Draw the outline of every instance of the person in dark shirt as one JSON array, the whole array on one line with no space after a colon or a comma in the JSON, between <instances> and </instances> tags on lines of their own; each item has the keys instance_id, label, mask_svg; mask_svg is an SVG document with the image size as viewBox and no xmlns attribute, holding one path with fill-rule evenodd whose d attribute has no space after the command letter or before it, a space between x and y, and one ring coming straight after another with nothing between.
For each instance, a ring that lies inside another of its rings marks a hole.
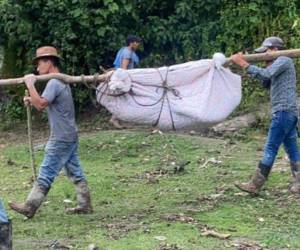
<instances>
[{"instance_id":1,"label":"person in dark shirt","mask_svg":"<svg viewBox=\"0 0 300 250\"><path fill-rule=\"evenodd\" d=\"M231 61L236 64L245 69L249 75L262 81L263 86L267 87L270 91L271 106L272 118L262 160L259 163L255 173L250 181L246 183L235 183L240 190L257 195L267 179L276 157L279 148L282 143L289 157L292 174L294 178L294 182L289 190L293 193L300 193L300 156L297 141L297 126L298 114L295 67L292 59L284 56L279 56L276 60L269 62L266 68L261 68L250 64L246 61L241 53L231 56ZM265 39L261 47L255 50L258 54L265 52L270 53L275 52L284 48L284 44L281 38L277 37L270 37Z\"/></svg>"}]
</instances>

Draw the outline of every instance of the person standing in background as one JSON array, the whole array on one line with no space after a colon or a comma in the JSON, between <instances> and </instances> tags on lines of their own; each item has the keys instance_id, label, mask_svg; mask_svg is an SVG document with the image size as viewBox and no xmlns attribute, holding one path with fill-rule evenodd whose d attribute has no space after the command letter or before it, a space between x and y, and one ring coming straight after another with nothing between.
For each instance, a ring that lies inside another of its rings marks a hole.
<instances>
[{"instance_id":1,"label":"person standing in background","mask_svg":"<svg viewBox=\"0 0 300 250\"><path fill-rule=\"evenodd\" d=\"M121 48L117 53L116 57L113 64L114 64L115 69L121 68L126 70L135 68L139 63L139 58L136 52L140 45L142 40L138 37L133 35L129 35L126 40L126 46ZM121 124L119 119L114 115L112 115L109 122L111 124L116 128L120 129L124 128Z\"/></svg>"}]
</instances>

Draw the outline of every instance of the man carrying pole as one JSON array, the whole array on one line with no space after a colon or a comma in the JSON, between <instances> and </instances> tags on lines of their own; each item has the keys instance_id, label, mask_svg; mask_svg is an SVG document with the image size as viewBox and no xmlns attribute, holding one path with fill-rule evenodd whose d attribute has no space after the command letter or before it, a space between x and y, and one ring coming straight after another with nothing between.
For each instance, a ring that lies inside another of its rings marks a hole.
<instances>
[{"instance_id":1,"label":"man carrying pole","mask_svg":"<svg viewBox=\"0 0 300 250\"><path fill-rule=\"evenodd\" d=\"M0 250L12 250L12 225L10 220L9 220L3 205L1 199L0 200Z\"/></svg>"},{"instance_id":2,"label":"man carrying pole","mask_svg":"<svg viewBox=\"0 0 300 250\"><path fill-rule=\"evenodd\" d=\"M36 81L36 76L32 74L25 76L25 83L29 92L29 97L24 96L24 101L25 105L31 105L40 111L47 109L49 124L50 122L50 137L46 146L44 159L41 165L39 174L33 188L25 202L21 204L12 202L9 205L12 209L19 213L24 215L29 218L33 217L40 206L51 187L54 180L61 170L63 168L70 179L75 185L77 195L78 207L67 209L67 213L88 213L92 212L91 200L88 185L80 164L77 152L78 142L77 128L75 120L75 116L73 100L70 86L57 79L52 79L48 82L42 96L39 95L34 85ZM54 47L49 46L45 46L37 49L34 61L37 65L37 70L40 75L55 73L59 73L59 65L61 58Z\"/></svg>"},{"instance_id":3,"label":"man carrying pole","mask_svg":"<svg viewBox=\"0 0 300 250\"><path fill-rule=\"evenodd\" d=\"M294 182L289 190L294 193L300 193L300 156L297 143L297 133L296 129L298 117L296 82L296 74L293 60L284 56L280 56L275 60L269 61L266 68L262 68L249 64L241 53L232 56L231 61L236 64L245 69L249 75L261 80L264 86L270 89L270 93L272 114L272 118L268 134L267 142L265 146L263 158L259 163L255 173L249 182L245 183L237 183L236 185L240 190L257 195L267 179L276 157L279 148L282 143L289 157L292 174L294 178ZM265 39L261 47L255 50L258 53L266 52L271 54L284 48L284 42L278 37L270 37Z\"/></svg>"}]
</instances>

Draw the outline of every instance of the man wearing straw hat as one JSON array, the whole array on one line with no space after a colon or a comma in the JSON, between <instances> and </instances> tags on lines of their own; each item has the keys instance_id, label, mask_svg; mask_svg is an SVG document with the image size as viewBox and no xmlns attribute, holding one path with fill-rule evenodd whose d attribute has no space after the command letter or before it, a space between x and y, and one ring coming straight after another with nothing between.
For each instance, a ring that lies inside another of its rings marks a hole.
<instances>
[{"instance_id":1,"label":"man wearing straw hat","mask_svg":"<svg viewBox=\"0 0 300 250\"><path fill-rule=\"evenodd\" d=\"M290 189L291 193L300 193L300 155L297 143L297 131L296 129L298 117L297 95L296 84L296 75L294 63L291 58L283 56L278 57L276 60L267 62L267 68L261 68L250 64L244 59L243 55L239 53L232 56L230 60L246 70L248 74L262 81L263 85L270 90L270 94L272 114L272 118L264 151L264 155L259 163L255 173L249 182L245 183L237 183L236 186L243 191L257 195L267 179L276 157L279 148L282 143L289 157L291 169L294 181ZM271 53L284 48L284 44L281 38L277 37L269 37L264 40L261 47L254 51L260 53L266 52Z\"/></svg>"},{"instance_id":2,"label":"man wearing straw hat","mask_svg":"<svg viewBox=\"0 0 300 250\"><path fill-rule=\"evenodd\" d=\"M24 215L29 218L33 217L40 206L51 187L51 185L63 167L66 174L75 185L77 197L78 207L66 209L68 213L88 213L92 212L90 194L86 179L82 170L77 153L78 139L73 100L70 86L57 79L51 79L47 84L41 96L40 96L35 87L36 77L32 74L25 76L25 83L29 91L30 97L24 97L25 106L30 104L40 111L47 109L49 124L50 122L50 136L46 146L44 159L41 165L39 174L37 180L26 201L21 204L13 202L8 205L17 212ZM55 47L45 46L37 49L34 61L37 66L37 70L40 75L54 73L59 73L59 67L61 59Z\"/></svg>"}]
</instances>

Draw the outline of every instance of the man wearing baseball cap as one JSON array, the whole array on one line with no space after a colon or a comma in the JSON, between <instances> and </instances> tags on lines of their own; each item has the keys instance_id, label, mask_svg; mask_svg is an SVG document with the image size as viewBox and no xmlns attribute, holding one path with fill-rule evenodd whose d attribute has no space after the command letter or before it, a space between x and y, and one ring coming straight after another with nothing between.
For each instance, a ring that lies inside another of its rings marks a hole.
<instances>
[{"instance_id":1,"label":"man wearing baseball cap","mask_svg":"<svg viewBox=\"0 0 300 250\"><path fill-rule=\"evenodd\" d=\"M263 158L259 163L255 173L249 182L245 183L237 183L236 185L240 190L257 195L267 179L276 157L279 148L282 143L289 157L292 174L294 178L294 182L289 190L293 193L300 193L300 156L297 143L297 131L296 129L298 117L297 95L296 86L296 74L294 64L291 58L280 56L275 60L267 62L267 68L261 68L250 64L246 61L241 53L239 53L231 56L231 61L236 64L245 69L248 74L262 81L263 86L267 87L270 91L271 107L272 117L267 140L264 150ZM284 48L284 43L281 38L272 36L265 39L261 46L255 50L258 53L272 53Z\"/></svg>"},{"instance_id":2,"label":"man wearing baseball cap","mask_svg":"<svg viewBox=\"0 0 300 250\"><path fill-rule=\"evenodd\" d=\"M75 120L75 116L73 100L70 86L57 79L51 79L47 84L41 96L40 96L35 87L36 77L32 74L25 76L25 83L29 91L30 97L24 97L25 105L31 105L40 111L47 109L49 123L50 125L50 136L46 146L44 159L41 165L38 178L25 203L19 204L12 201L9 205L12 209L19 213L24 215L29 218L33 217L40 206L51 187L54 180L63 167L66 174L75 185L77 195L78 207L66 209L68 213L88 213L92 212L91 200L88 185L80 164L77 151L78 143L77 126ZM51 46L45 46L37 49L34 61L37 66L37 70L40 75L54 73L59 73L59 66L61 59L56 49Z\"/></svg>"},{"instance_id":3,"label":"man wearing baseball cap","mask_svg":"<svg viewBox=\"0 0 300 250\"><path fill-rule=\"evenodd\" d=\"M256 53L261 53L268 52L266 51L270 48L277 48L277 50L281 50L284 49L284 43L282 39L278 37L272 36L274 37L269 37L265 39L260 47L256 49L255 50Z\"/></svg>"}]
</instances>

